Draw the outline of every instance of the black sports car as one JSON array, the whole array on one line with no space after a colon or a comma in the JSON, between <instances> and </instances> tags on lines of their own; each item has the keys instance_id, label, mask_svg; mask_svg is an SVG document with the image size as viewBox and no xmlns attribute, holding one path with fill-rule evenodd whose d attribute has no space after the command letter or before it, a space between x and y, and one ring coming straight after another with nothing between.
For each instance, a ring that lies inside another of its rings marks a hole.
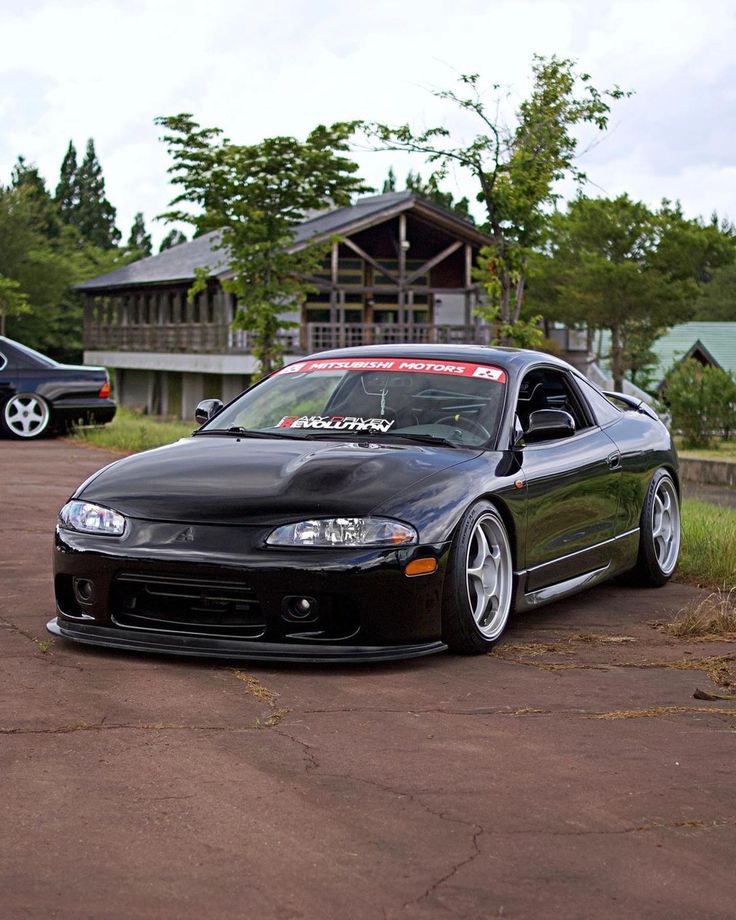
<instances>
[{"instance_id":1,"label":"black sports car","mask_svg":"<svg viewBox=\"0 0 736 920\"><path fill-rule=\"evenodd\" d=\"M99 424L110 421L115 415L116 405L110 398L110 382L106 369L101 367L64 365L4 336L0 336L0 430L12 438L34 439L52 430L65 430L78 423Z\"/></svg>"},{"instance_id":2,"label":"black sports car","mask_svg":"<svg viewBox=\"0 0 736 920\"><path fill-rule=\"evenodd\" d=\"M82 484L60 512L55 541L55 586L58 616L48 624L51 633L82 642L131 649L234 658L311 660L375 660L423 655L447 648L462 653L484 652L500 637L511 613L550 602L632 569L643 583L662 586L675 570L680 543L678 462L669 433L648 406L623 395L604 395L570 366L545 354L511 349L406 345L337 350L300 360L267 377L226 406L213 399L200 404L196 415L203 426L188 439L115 462Z\"/></svg>"}]
</instances>

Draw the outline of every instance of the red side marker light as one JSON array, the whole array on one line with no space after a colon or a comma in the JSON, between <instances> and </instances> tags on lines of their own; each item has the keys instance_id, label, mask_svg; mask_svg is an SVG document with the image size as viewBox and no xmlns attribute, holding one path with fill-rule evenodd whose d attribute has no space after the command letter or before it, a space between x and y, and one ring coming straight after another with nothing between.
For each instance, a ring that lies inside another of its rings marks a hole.
<instances>
[{"instance_id":1,"label":"red side marker light","mask_svg":"<svg viewBox=\"0 0 736 920\"><path fill-rule=\"evenodd\" d=\"M438 567L437 559L432 558L420 558L412 561L407 564L404 570L405 576L413 576L430 574L436 571Z\"/></svg>"}]
</instances>

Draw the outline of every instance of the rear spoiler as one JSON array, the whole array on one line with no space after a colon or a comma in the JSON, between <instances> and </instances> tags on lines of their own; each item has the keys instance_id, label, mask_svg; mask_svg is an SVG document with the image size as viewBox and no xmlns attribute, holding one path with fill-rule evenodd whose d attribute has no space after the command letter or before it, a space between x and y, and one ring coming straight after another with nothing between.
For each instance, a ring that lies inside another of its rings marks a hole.
<instances>
[{"instance_id":1,"label":"rear spoiler","mask_svg":"<svg viewBox=\"0 0 736 920\"><path fill-rule=\"evenodd\" d=\"M603 391L605 396L619 403L623 403L627 410L639 412L659 421L659 417L652 407L640 399L623 393L611 391Z\"/></svg>"}]
</instances>

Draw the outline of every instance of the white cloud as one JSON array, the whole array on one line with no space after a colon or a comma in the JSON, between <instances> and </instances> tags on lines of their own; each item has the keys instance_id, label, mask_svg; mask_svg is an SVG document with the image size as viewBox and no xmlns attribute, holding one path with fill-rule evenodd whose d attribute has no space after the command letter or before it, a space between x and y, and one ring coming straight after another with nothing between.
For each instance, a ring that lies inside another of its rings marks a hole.
<instances>
[{"instance_id":1,"label":"white cloud","mask_svg":"<svg viewBox=\"0 0 736 920\"><path fill-rule=\"evenodd\" d=\"M164 208L171 193L165 173L167 160L153 117L189 110L205 124L220 125L236 140L252 141L275 132L302 135L318 122L357 117L428 125L444 121L462 131L457 118L427 91L450 84L456 71L475 71L512 87L512 98L521 98L528 89L531 55L555 53L578 58L598 86L616 83L637 90L634 99L617 104L611 119L612 132L583 159L591 178L607 190L628 190L637 197L680 197L690 213L727 212L736 217L736 181L729 167L735 115L733 50L736 18L729 0L700 1L607 0L456 0L449 6L446 0L385 0L349 5L331 0L273 0L269 3L187 0L73 0L7 4L0 12L4 51L0 64L0 181L7 178L18 153L37 163L53 186L69 138L80 148L93 135L122 231L127 235L135 210L143 210L148 220ZM410 162L386 155L360 155L361 166L370 183L379 185L391 161L401 176Z\"/></svg>"}]
</instances>

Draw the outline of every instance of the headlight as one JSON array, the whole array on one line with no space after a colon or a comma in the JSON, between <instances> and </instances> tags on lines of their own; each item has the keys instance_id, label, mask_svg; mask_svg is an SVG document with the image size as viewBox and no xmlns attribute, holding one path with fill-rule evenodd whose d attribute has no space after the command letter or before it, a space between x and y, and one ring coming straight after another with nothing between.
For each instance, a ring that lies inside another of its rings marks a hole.
<instances>
[{"instance_id":1,"label":"headlight","mask_svg":"<svg viewBox=\"0 0 736 920\"><path fill-rule=\"evenodd\" d=\"M75 500L67 503L61 510L59 516L60 523L65 527L82 532L109 535L122 535L125 529L125 517L110 509L86 502Z\"/></svg>"},{"instance_id":2,"label":"headlight","mask_svg":"<svg viewBox=\"0 0 736 920\"><path fill-rule=\"evenodd\" d=\"M366 546L396 546L416 543L418 538L414 528L393 520L377 517L347 518L313 519L278 527L266 539L267 544L275 546L315 546L319 547Z\"/></svg>"}]
</instances>

